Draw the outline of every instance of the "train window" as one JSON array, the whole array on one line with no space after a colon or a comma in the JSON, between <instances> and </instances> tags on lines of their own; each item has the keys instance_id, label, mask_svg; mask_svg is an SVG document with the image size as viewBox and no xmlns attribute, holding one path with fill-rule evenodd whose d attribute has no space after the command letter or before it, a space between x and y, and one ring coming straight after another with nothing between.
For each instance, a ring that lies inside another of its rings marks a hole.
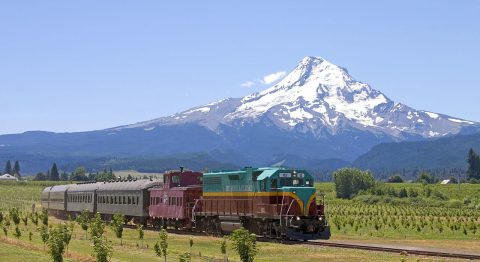
<instances>
[{"instance_id":1,"label":"train window","mask_svg":"<svg viewBox=\"0 0 480 262\"><path fill-rule=\"evenodd\" d=\"M135 197L132 197L132 204L133 204L137 203L135 201Z\"/></svg>"},{"instance_id":2,"label":"train window","mask_svg":"<svg viewBox=\"0 0 480 262\"><path fill-rule=\"evenodd\" d=\"M274 188L278 188L277 181L277 179L272 179L271 182L271 186L269 187Z\"/></svg>"},{"instance_id":3,"label":"train window","mask_svg":"<svg viewBox=\"0 0 480 262\"><path fill-rule=\"evenodd\" d=\"M292 179L290 178L281 178L280 181L280 186L282 187L287 186L291 186L292 184Z\"/></svg>"},{"instance_id":4,"label":"train window","mask_svg":"<svg viewBox=\"0 0 480 262\"><path fill-rule=\"evenodd\" d=\"M180 177L177 175L173 176L172 177L172 183L178 184L180 181Z\"/></svg>"},{"instance_id":5,"label":"train window","mask_svg":"<svg viewBox=\"0 0 480 262\"><path fill-rule=\"evenodd\" d=\"M136 200L137 206L139 203L139 197L137 195Z\"/></svg>"},{"instance_id":6,"label":"train window","mask_svg":"<svg viewBox=\"0 0 480 262\"><path fill-rule=\"evenodd\" d=\"M115 202L113 200L113 196L110 196L110 204L113 204Z\"/></svg>"},{"instance_id":7,"label":"train window","mask_svg":"<svg viewBox=\"0 0 480 262\"><path fill-rule=\"evenodd\" d=\"M131 196L129 196L127 197L128 203L129 206L131 203Z\"/></svg>"},{"instance_id":8,"label":"train window","mask_svg":"<svg viewBox=\"0 0 480 262\"><path fill-rule=\"evenodd\" d=\"M127 204L126 199L125 195L124 197L123 195L123 204Z\"/></svg>"},{"instance_id":9,"label":"train window","mask_svg":"<svg viewBox=\"0 0 480 262\"><path fill-rule=\"evenodd\" d=\"M117 196L115 196L114 199L114 204L117 204L118 203Z\"/></svg>"}]
</instances>

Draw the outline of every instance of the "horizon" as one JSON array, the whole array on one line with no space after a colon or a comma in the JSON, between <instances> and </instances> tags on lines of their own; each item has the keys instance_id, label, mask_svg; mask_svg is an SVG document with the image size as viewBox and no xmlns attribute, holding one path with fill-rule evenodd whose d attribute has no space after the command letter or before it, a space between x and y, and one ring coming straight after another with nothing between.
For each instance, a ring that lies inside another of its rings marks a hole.
<instances>
[{"instance_id":1,"label":"horizon","mask_svg":"<svg viewBox=\"0 0 480 262\"><path fill-rule=\"evenodd\" d=\"M67 3L39 3L32 1L28 6L15 3L0 3L0 29L6 39L0 44L0 90L5 94L0 119L4 123L0 128L0 135L30 131L75 132L106 129L136 123L174 114L198 106L230 97L241 97L270 88L305 56L319 56L346 69L356 79L383 93L392 100L422 110L480 122L480 108L472 108L480 94L475 85L478 68L480 37L474 33L480 20L476 14L480 9L480 1L454 4L447 1L387 3L372 1L366 3L306 3L300 6L276 1L274 6L266 2L240 5L220 3L162 4L151 2L141 6L132 4L116 5L111 2L85 4ZM315 15L304 15L307 8Z\"/></svg>"}]
</instances>

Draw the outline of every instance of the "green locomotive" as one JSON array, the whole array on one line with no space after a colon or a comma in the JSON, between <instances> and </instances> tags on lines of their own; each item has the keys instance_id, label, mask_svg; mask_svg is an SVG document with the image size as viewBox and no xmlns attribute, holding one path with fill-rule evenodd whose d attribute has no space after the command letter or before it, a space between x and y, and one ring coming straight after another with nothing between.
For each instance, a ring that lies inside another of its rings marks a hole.
<instances>
[{"instance_id":1,"label":"green locomotive","mask_svg":"<svg viewBox=\"0 0 480 262\"><path fill-rule=\"evenodd\" d=\"M330 235L330 229L324 213L324 202L317 204L316 193L313 177L305 170L278 168L246 168L241 170L210 173L203 173L203 195L194 206L193 219L198 230L215 233L230 232L240 227L244 227L254 233L270 237L308 240L309 239L328 239Z\"/></svg>"}]
</instances>

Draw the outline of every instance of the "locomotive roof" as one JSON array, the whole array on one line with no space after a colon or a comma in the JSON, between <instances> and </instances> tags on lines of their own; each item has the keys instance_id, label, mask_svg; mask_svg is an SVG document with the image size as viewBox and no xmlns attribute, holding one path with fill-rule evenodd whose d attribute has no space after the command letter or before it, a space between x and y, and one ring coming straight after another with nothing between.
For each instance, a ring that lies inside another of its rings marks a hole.
<instances>
[{"instance_id":1,"label":"locomotive roof","mask_svg":"<svg viewBox=\"0 0 480 262\"><path fill-rule=\"evenodd\" d=\"M162 185L163 183L161 180L157 179L149 180L151 179L140 179L142 180L130 181L108 182L100 182L98 187L98 191L104 191L125 190L140 190L150 188L150 187Z\"/></svg>"}]
</instances>

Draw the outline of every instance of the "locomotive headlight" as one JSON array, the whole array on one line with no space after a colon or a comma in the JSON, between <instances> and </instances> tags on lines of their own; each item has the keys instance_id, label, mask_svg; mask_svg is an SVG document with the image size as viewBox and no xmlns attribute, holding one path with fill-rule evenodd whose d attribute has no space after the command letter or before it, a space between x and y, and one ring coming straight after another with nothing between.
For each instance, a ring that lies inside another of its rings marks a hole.
<instances>
[{"instance_id":1,"label":"locomotive headlight","mask_svg":"<svg viewBox=\"0 0 480 262\"><path fill-rule=\"evenodd\" d=\"M319 217L319 221L322 221L323 219L323 217Z\"/></svg>"},{"instance_id":2,"label":"locomotive headlight","mask_svg":"<svg viewBox=\"0 0 480 262\"><path fill-rule=\"evenodd\" d=\"M300 219L299 215L298 217L297 215L296 220L299 221Z\"/></svg>"}]
</instances>

